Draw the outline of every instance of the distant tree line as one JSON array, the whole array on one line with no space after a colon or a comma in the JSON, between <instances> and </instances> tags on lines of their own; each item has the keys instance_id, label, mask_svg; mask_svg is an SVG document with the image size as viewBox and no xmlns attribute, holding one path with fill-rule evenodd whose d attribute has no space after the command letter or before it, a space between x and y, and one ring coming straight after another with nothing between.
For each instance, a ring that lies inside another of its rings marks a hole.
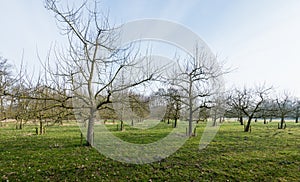
<instances>
[{"instance_id":1,"label":"distant tree line","mask_svg":"<svg viewBox=\"0 0 300 182\"><path fill-rule=\"evenodd\" d=\"M37 80L30 79L25 70L19 71L17 75L13 73L13 68L6 59L0 56L0 127L5 119L15 119L17 129L22 129L25 124L29 121L36 124L38 133L43 134L45 126L56 124L62 124L66 120L75 120L74 109L72 102L72 97L61 81L57 80L53 82L49 83L46 73ZM300 100L287 92L278 95L271 95L275 90L271 87L262 86L254 88L235 88L225 92L223 96L225 102L223 119L219 119L221 123L226 118L235 119L242 125L244 125L244 131L247 132L251 131L251 123L261 119L266 125L275 119L279 119L278 125L278 129L283 129L287 127L286 120L293 120L298 124L300 113ZM123 95L123 108L114 107L112 102L102 105L99 109L100 118L106 121L110 120L114 121L119 119L122 123L120 129L123 130L124 126L123 121L130 119L133 126L134 120L141 122L147 118L155 118L168 123L173 123L173 127L177 126L178 120L190 120L189 105L185 103L186 98L184 92L180 92L180 87L170 87L166 89L161 88L154 92L149 96L131 92ZM215 102L213 97L205 97L205 100L198 100L194 107L197 106L197 112L192 112L192 122L205 122L210 116L212 119L212 107ZM125 106L133 115L128 116L128 113L120 114L119 110L124 109ZM106 98L100 95L98 99L104 102ZM150 107L157 109L152 109L154 113L150 113Z\"/></svg>"},{"instance_id":2,"label":"distant tree line","mask_svg":"<svg viewBox=\"0 0 300 182\"><path fill-rule=\"evenodd\" d=\"M22 129L24 125L29 121L35 123L39 126L37 132L43 135L44 129L44 125L62 124L64 120L74 119L72 112L69 109L71 105L68 94L64 88L63 90L63 85L56 85L47 83L47 78L38 77L38 80L33 80L33 78L26 74L26 70L20 70L18 74L13 74L13 69L6 58L0 57L0 121L11 119L16 120L16 129Z\"/></svg>"},{"instance_id":3,"label":"distant tree line","mask_svg":"<svg viewBox=\"0 0 300 182\"><path fill-rule=\"evenodd\" d=\"M272 122L275 118L281 120L278 124L278 129L286 129L286 119L293 120L297 123L299 122L299 114L300 102L299 98L293 96L287 92L279 94L273 94L275 90L270 87L261 86L256 88L247 88L245 87L241 89L236 88L228 92L226 100L227 100L227 106L225 114L225 117L230 118L237 118L241 125L245 125L244 131L246 132L250 131L251 123L254 119L255 123L258 119L262 119L264 124L268 124L268 122Z\"/></svg>"}]
</instances>

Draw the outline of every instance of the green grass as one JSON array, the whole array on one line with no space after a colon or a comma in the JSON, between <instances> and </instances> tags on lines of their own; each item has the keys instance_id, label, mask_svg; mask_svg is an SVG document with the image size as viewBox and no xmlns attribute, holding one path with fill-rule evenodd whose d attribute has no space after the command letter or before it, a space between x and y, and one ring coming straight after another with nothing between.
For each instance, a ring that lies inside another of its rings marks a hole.
<instances>
[{"instance_id":1,"label":"green grass","mask_svg":"<svg viewBox=\"0 0 300 182\"><path fill-rule=\"evenodd\" d=\"M140 129L126 125L125 126L125 131L122 132L118 131L116 125L107 125L107 128L116 136L120 138L125 141L133 143L142 144L146 144L154 142L162 138L167 136L172 130L173 129L171 124L168 125L168 124L161 122L154 127L150 128L146 130L144 129ZM120 125L121 124L117 123L116 124L120 126ZM153 122L151 121L146 121L149 122Z\"/></svg>"},{"instance_id":2,"label":"green grass","mask_svg":"<svg viewBox=\"0 0 300 182\"><path fill-rule=\"evenodd\" d=\"M169 157L161 161L150 164L138 165L122 163L107 158L92 148L80 146L80 131L77 125L54 126L48 127L46 135L35 135L35 126L28 125L22 130L15 130L14 125L10 124L0 128L0 177L2 181L117 181L230 181L300 181L300 124L288 123L286 130L278 130L275 122L264 125L260 122L252 123L252 133L244 133L242 127L236 122L222 124L217 135L206 149L199 151L199 140L206 124L199 124L197 137L190 138L182 148ZM123 139L135 143L148 143L166 135L171 129L170 125L161 123L156 128L141 131L126 126L126 131L116 131L116 125L108 126L113 133Z\"/></svg>"}]
</instances>

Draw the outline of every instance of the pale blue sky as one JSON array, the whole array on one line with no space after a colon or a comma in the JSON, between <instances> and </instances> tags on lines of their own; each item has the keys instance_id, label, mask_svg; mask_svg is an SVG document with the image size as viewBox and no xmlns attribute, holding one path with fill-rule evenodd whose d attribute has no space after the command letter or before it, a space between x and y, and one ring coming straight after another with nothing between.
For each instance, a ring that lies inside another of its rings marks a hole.
<instances>
[{"instance_id":1,"label":"pale blue sky","mask_svg":"<svg viewBox=\"0 0 300 182\"><path fill-rule=\"evenodd\" d=\"M182 24L198 34L210 47L215 53L219 54L221 59L226 59L227 66L238 69L226 76L228 86L233 84L240 85L246 84L251 86L265 82L281 90L288 90L300 97L300 74L299 70L300 66L300 1L296 0L191 0L187 1L171 0L102 0L102 5L103 9L110 12L110 18L112 23L118 25L128 21L146 18L156 18L168 20ZM44 9L42 1L38 0L25 1L23 0L10 0L8 1L2 1L0 5L0 20L1 24L0 33L0 55L7 58L17 65L20 64L23 49L25 54L24 61L28 63L28 67L38 67L38 63L36 55L36 48L44 58L52 42L57 42L63 45L64 39L59 33L55 21L51 13Z\"/></svg>"}]
</instances>

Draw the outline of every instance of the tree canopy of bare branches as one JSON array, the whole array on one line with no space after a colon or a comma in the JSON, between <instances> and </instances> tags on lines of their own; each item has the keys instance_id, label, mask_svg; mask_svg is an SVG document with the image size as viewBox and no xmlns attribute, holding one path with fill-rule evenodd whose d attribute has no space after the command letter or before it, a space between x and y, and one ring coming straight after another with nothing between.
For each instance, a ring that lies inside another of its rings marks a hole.
<instances>
[{"instance_id":1,"label":"tree canopy of bare branches","mask_svg":"<svg viewBox=\"0 0 300 182\"><path fill-rule=\"evenodd\" d=\"M203 48L195 46L195 52L194 56L188 56L183 60L178 59L177 63L178 69L175 70L171 79L171 86L178 90L181 96L181 100L180 101L187 110L188 114L189 127L188 131L188 135L191 136L193 129L192 130L193 117L196 112L199 113L199 108L203 107L208 105L206 104L212 101L212 96L219 92L221 90L222 84L221 76L226 73L222 69L221 65L219 65L216 59L216 56L210 54Z\"/></svg>"},{"instance_id":2,"label":"tree canopy of bare branches","mask_svg":"<svg viewBox=\"0 0 300 182\"><path fill-rule=\"evenodd\" d=\"M247 121L246 125L244 129L245 132L249 132L251 123L252 120L255 115L256 114L261 111L262 107L262 105L265 101L271 88L269 87L263 86L259 86L261 87L256 87L255 89L251 89L244 87L243 89L239 89L237 88L232 91L227 99L227 104L236 110L238 111L236 112L243 113L239 116L241 117L245 116L248 118Z\"/></svg>"},{"instance_id":3,"label":"tree canopy of bare branches","mask_svg":"<svg viewBox=\"0 0 300 182\"><path fill-rule=\"evenodd\" d=\"M283 95L279 96L277 96L275 100L278 116L279 116L281 120L280 119L280 124L278 126L279 129L281 129L285 128L285 117L292 112L293 108L292 107L292 101L289 93L285 92Z\"/></svg>"},{"instance_id":4,"label":"tree canopy of bare branches","mask_svg":"<svg viewBox=\"0 0 300 182\"><path fill-rule=\"evenodd\" d=\"M68 48L59 51L55 50L55 58L57 59L55 71L48 69L53 77L63 77L67 83L68 93L72 93L72 100L75 114L82 116L81 120L88 121L87 136L88 145L93 145L93 140L94 124L96 120L98 110L106 104L111 103L113 94L139 85L154 79L155 74L150 67L138 65L137 59L138 54L132 50L130 46L124 48L120 48L114 44L118 38L118 29L111 26L106 15L101 10L99 5L96 0L91 3L87 1L81 4L78 8L61 5L57 0L45 0L45 7L55 15L58 25L63 34L67 36L68 40ZM122 80L124 74L127 75L126 80ZM98 99L100 97L103 99Z\"/></svg>"}]
</instances>

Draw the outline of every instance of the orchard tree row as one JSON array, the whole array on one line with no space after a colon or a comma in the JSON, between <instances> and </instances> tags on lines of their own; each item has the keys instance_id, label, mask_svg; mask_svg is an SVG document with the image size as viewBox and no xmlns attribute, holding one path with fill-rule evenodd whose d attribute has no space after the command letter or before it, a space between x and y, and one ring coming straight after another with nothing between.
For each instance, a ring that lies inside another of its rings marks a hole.
<instances>
[{"instance_id":1,"label":"orchard tree row","mask_svg":"<svg viewBox=\"0 0 300 182\"><path fill-rule=\"evenodd\" d=\"M250 130L250 126L252 121L257 121L257 119L262 119L265 124L272 122L273 118L280 119L280 123L278 123L278 129L284 129L286 126L285 119L294 119L296 123L298 123L299 117L300 102L299 98L293 96L287 92L277 94L275 90L270 87L261 86L256 88L246 88L246 87L239 89L236 88L232 90L227 92L226 101L226 111L225 116L229 118L237 118L241 125L245 125L245 130L246 132Z\"/></svg>"},{"instance_id":2,"label":"orchard tree row","mask_svg":"<svg viewBox=\"0 0 300 182\"><path fill-rule=\"evenodd\" d=\"M28 121L36 123L39 127L39 132L43 134L43 125L62 124L64 120L76 120L75 115L76 109L72 102L72 93L65 87L64 83L56 79L40 76L37 80L29 77L24 70L19 71L17 75L12 72L13 69L6 58L0 57L0 63L1 67L0 74L0 94L0 120L14 119L16 122L16 128L21 129ZM294 120L298 124L300 112L300 100L287 92L280 94L271 94L275 92L271 87L262 86L254 88L235 88L224 92L221 99L224 104L219 106L223 107L222 114L224 115L217 118L223 118L236 119L241 125L245 125L244 129L246 132L250 130L251 122L256 122L259 118L265 124L279 118L278 129L284 129L286 125L285 119ZM188 100L184 91L174 87L170 87L166 89L161 88L147 96L131 92L123 95L118 94L118 104L112 104L112 101L102 105L99 109L99 117L104 120L118 120L122 121L121 130L123 129L123 120L131 120L132 126L135 120L140 122L147 118L164 120L169 124L172 119L176 128L178 120L189 120L189 109ZM209 117L213 117L212 107L216 105L216 97L201 97L205 99L198 99L193 103L194 111L192 114L192 122L206 121ZM103 104L107 98L100 95L97 100ZM152 113L150 112L151 107Z\"/></svg>"},{"instance_id":3,"label":"orchard tree row","mask_svg":"<svg viewBox=\"0 0 300 182\"><path fill-rule=\"evenodd\" d=\"M78 6L68 6L61 1L53 0L45 0L45 7L55 17L60 33L66 37L67 45L49 48L49 52L44 61L40 59L42 69L40 73L31 75L23 67L16 73L5 58L0 58L0 120L15 119L20 130L27 121L37 123L39 127L39 133L43 133L43 126L57 123L62 124L63 120L76 120L86 126L87 145L93 145L94 124L101 119L106 120L121 120L121 130L125 121L131 120L132 124L136 121L141 122L146 119L157 119L169 122L174 119L174 127L177 127L178 120L188 121L188 135L192 136L194 123L212 118L214 126L223 120L224 116L231 118L239 118L239 122L245 125L245 132L249 131L253 119L258 118L270 119L277 117L281 117L280 129L285 127L285 118L292 116L298 120L298 101L287 94L271 99L270 94L272 89L267 87L236 89L229 91L223 90L223 75L229 72L206 47L198 43L191 42L194 52L186 55L175 54L172 64L161 65L156 64L159 60L151 60L147 55L142 56L139 45L132 44L121 47L117 44L120 33L118 27L112 27L108 17L101 10L100 4L95 1L86 1Z\"/></svg>"},{"instance_id":4,"label":"orchard tree row","mask_svg":"<svg viewBox=\"0 0 300 182\"><path fill-rule=\"evenodd\" d=\"M17 76L1 88L2 114L2 119L13 118L22 123L28 120L38 120L42 129L42 123L50 120L54 123L70 117L76 116L76 120L83 123L87 128L87 144L91 145L93 141L94 125L99 119L100 111L106 110L102 116L109 115L123 121L135 117L140 121L148 115L151 103L145 93L140 93L141 90L151 90L156 91L152 86L163 84L166 88L171 87L180 92L180 98L176 98L179 102L175 107L175 116L181 106L187 111L188 135L192 136L192 127L194 115L203 107L199 104L200 100L207 100L214 96L220 84L220 77L225 73L220 65L216 62L216 57L207 51L203 46L193 42L194 51L193 56L189 55L182 57L175 56L173 67L168 69L163 65L152 64L156 61L141 55L139 46L131 44L121 48L117 44L120 33L118 27L112 27L108 17L101 10L100 4L96 1L86 1L78 6L69 6L60 1L52 0L45 0L45 7L56 19L60 33L65 36L68 42L61 49L59 46L50 48L49 54L44 61L40 59L44 71L37 76L29 76L25 70L21 70ZM4 78L9 80L11 75L7 70ZM168 112L174 109L168 104ZM5 66L9 67L6 61Z\"/></svg>"}]
</instances>

